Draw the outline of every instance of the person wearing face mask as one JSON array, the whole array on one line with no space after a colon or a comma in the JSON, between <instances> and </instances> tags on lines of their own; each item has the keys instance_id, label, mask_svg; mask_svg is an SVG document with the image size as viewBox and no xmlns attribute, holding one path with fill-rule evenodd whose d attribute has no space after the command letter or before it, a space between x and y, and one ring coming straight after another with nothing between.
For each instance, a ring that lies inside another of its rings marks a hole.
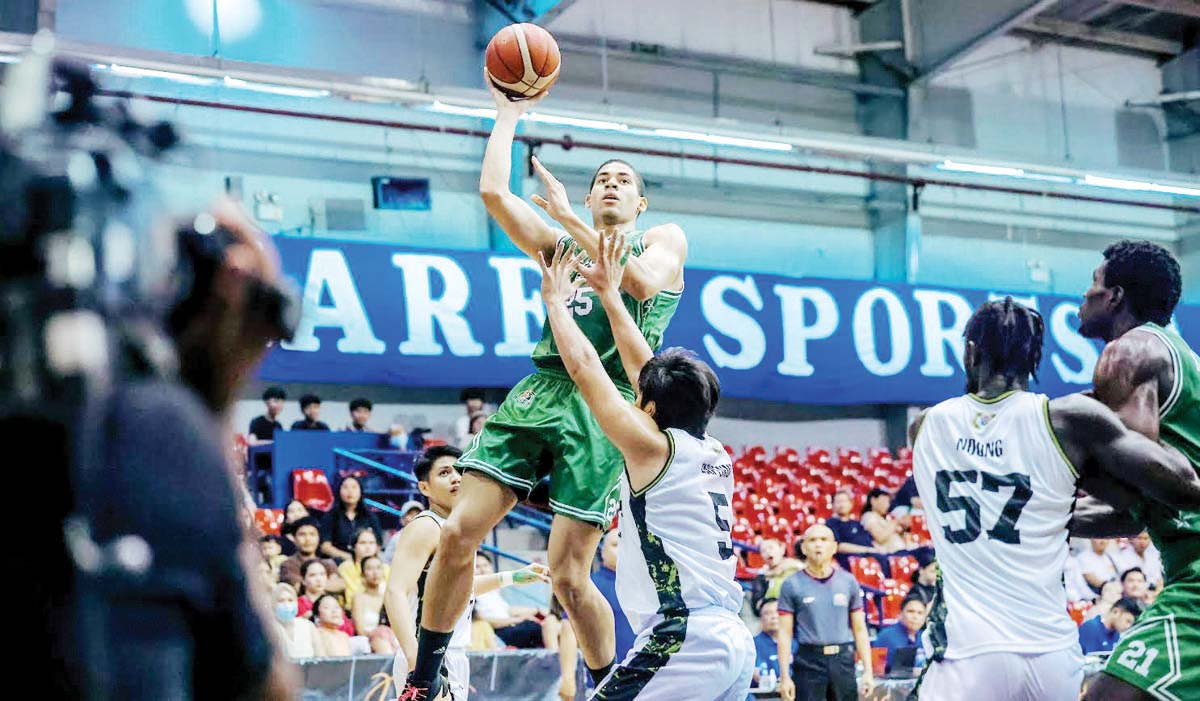
<instances>
[{"instance_id":1,"label":"person wearing face mask","mask_svg":"<svg viewBox=\"0 0 1200 701\"><path fill-rule=\"evenodd\" d=\"M286 648L289 657L293 659L314 657L313 641L316 633L313 623L298 615L297 593L291 585L283 582L274 585L273 595L276 632Z\"/></svg>"},{"instance_id":2,"label":"person wearing face mask","mask_svg":"<svg viewBox=\"0 0 1200 701\"><path fill-rule=\"evenodd\" d=\"M325 594L318 598L313 607L316 631L313 639L315 657L347 657L352 655L350 635L345 630L347 622L344 611L334 595Z\"/></svg>"}]
</instances>

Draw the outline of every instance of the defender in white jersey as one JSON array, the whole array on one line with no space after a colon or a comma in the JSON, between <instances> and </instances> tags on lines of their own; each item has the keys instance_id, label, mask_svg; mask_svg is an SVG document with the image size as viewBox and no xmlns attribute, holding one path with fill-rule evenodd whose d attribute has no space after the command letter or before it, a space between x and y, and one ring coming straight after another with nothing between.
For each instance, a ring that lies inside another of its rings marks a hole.
<instances>
[{"instance_id":1,"label":"defender in white jersey","mask_svg":"<svg viewBox=\"0 0 1200 701\"><path fill-rule=\"evenodd\" d=\"M604 238L595 264L585 267L560 247L549 265L542 259L544 300L550 325L566 368L604 432L627 460L622 482L617 596L637 636L632 650L600 681L592 698L601 701L636 699L739 701L745 698L753 674L755 650L751 636L739 616L743 593L734 578L735 562L730 535L733 482L731 460L722 443L704 432L719 399L719 382L710 368L686 350L669 349L654 356L617 292L626 248L620 237ZM585 280L604 303L624 368L638 392L635 406L624 399L605 371L596 352L572 319L568 301Z\"/></svg>"},{"instance_id":2,"label":"defender in white jersey","mask_svg":"<svg viewBox=\"0 0 1200 701\"><path fill-rule=\"evenodd\" d=\"M390 623L401 645L393 665L393 679L404 680L416 659L417 641L415 632L423 600L426 575L436 552L441 530L457 499L461 476L454 467L462 452L452 446L436 446L428 450L414 466L414 474L418 480L418 488L429 501L430 508L417 515L399 534L385 593L385 603ZM457 621L444 658L445 681L442 698L464 701L468 699L470 670L466 652L471 636L471 617L475 596L509 585L548 580L548 571L544 565L534 564L522 569L475 577L471 603Z\"/></svg>"},{"instance_id":3,"label":"defender in white jersey","mask_svg":"<svg viewBox=\"0 0 1200 701\"><path fill-rule=\"evenodd\" d=\"M1068 529L1078 484L1106 476L1167 504L1200 496L1200 481L1181 454L1126 430L1114 413L1088 396L1073 395L1052 401L1027 389L1040 361L1044 328L1040 314L1009 299L982 304L967 325L964 361L969 392L924 411L909 430L914 446L914 479L923 503L942 574L924 640L930 663L919 687L920 700L1019 701L1076 701L1083 676L1077 629L1068 615L1063 573L1068 551Z\"/></svg>"}]
</instances>

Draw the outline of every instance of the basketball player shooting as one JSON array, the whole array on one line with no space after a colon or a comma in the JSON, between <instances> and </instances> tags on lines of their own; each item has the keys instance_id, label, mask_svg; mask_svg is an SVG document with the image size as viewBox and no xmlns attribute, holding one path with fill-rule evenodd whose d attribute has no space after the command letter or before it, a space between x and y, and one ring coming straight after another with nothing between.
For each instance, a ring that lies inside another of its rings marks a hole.
<instances>
[{"instance_id":1,"label":"basketball player shooting","mask_svg":"<svg viewBox=\"0 0 1200 701\"><path fill-rule=\"evenodd\" d=\"M925 644L930 663L919 685L920 700L970 699L974 701L1065 701L1079 698L1083 665L1076 626L1068 616L1063 574L1068 551L1068 528L1079 482L1107 480L1170 508L1194 508L1200 498L1200 479L1181 453L1125 428L1118 416L1094 398L1077 394L1053 400L1027 390L1041 361L1044 327L1040 314L1009 299L984 303L967 323L964 359L968 393L922 412L910 429L914 447L914 479L924 504L941 571L939 594L930 615Z\"/></svg>"},{"instance_id":2,"label":"basketball player shooting","mask_svg":"<svg viewBox=\"0 0 1200 701\"><path fill-rule=\"evenodd\" d=\"M459 502L442 527L437 556L428 574L416 662L403 698L415 701L440 698L439 668L454 625L470 599L472 560L480 543L520 499L526 499L538 479L550 473L550 506L554 514L548 549L554 591L575 627L586 665L594 681L606 675L615 659L613 612L589 577L599 539L615 514L622 457L605 436L565 369L548 325L532 357L537 371L520 381L463 454L457 466L464 472ZM671 223L639 232L636 219L648 207L642 177L626 162L610 159L597 169L583 204L593 213L591 226L574 214L563 185L535 160L535 166L546 187L546 195L534 199L563 229L550 227L529 204L509 190L513 138L520 116L546 96L513 102L488 79L498 113L485 152L479 188L487 209L519 249L536 260L552 253L560 242L593 260L599 253L601 235L625 234L631 248L620 282L622 302L649 347L658 348L682 292L687 243L681 228ZM595 349L606 373L627 403L635 394L617 352L605 310L593 290L585 286L575 290L568 304L574 323Z\"/></svg>"},{"instance_id":3,"label":"basketball player shooting","mask_svg":"<svg viewBox=\"0 0 1200 701\"><path fill-rule=\"evenodd\" d=\"M599 682L592 698L597 701L654 700L743 701L752 678L756 651L749 632L739 617L743 595L735 576L736 558L732 548L729 506L734 485L730 457L722 443L705 432L719 399L719 382L711 368L688 351L674 347L654 356L617 291L627 250L620 235L603 238L593 265L583 265L582 254L560 243L550 263L540 256L547 317L564 366L602 430L618 449L626 465L620 481L621 506L617 586L618 599L637 637L626 658ZM569 303L585 282L595 290L606 309L626 375L638 390L632 403L614 382L597 352L576 322Z\"/></svg>"},{"instance_id":4,"label":"basketball player shooting","mask_svg":"<svg viewBox=\"0 0 1200 701\"><path fill-rule=\"evenodd\" d=\"M1186 455L1192 472L1200 471L1200 358L1169 325L1183 288L1179 264L1166 249L1153 243L1125 241L1107 248L1079 311L1082 335L1107 342L1094 373L1094 395L1118 413L1125 425ZM1165 585L1162 592L1114 648L1104 672L1089 689L1085 698L1092 701L1141 701L1151 699L1167 701L1200 698L1200 511L1139 500L1113 499L1114 505L1093 497L1080 500L1072 532L1081 535L1135 535L1145 528L1161 552ZM1112 499L1104 485L1089 485L1097 496Z\"/></svg>"}]
</instances>

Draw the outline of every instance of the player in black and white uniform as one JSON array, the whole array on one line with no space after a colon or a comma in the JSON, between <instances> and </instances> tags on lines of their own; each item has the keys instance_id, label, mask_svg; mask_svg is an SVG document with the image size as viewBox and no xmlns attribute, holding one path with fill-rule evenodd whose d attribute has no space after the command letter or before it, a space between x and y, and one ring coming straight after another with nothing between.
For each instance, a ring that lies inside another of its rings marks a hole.
<instances>
[{"instance_id":1,"label":"player in black and white uniform","mask_svg":"<svg viewBox=\"0 0 1200 701\"><path fill-rule=\"evenodd\" d=\"M624 456L627 465L621 481L620 540L616 595L637 636L633 648L600 682L592 698L601 701L632 699L744 700L752 678L756 650L750 634L738 615L744 594L734 577L735 561L730 535L730 502L734 484L730 458L722 443L705 433L719 398L719 382L710 368L688 351L670 348L655 357L617 293L626 246L618 236L602 240L600 256L587 268L560 247L550 265L541 260L544 278L542 288L548 318L563 362L603 431ZM596 352L573 321L566 303L586 280L606 308L621 359L638 396L634 405L624 399L605 371Z\"/></svg>"},{"instance_id":2,"label":"player in black and white uniform","mask_svg":"<svg viewBox=\"0 0 1200 701\"><path fill-rule=\"evenodd\" d=\"M1073 395L1053 400L1027 390L1040 362L1044 329L1040 314L1009 299L982 304L967 324L964 363L968 379L967 394L944 401L920 415L909 431L914 443L914 477L942 570L924 641L930 663L918 689L921 701L1077 701L1083 676L1077 629L1069 617L1063 575L1077 487L1094 488L1113 483L1168 504L1190 504L1200 497L1200 480L1182 455L1126 429L1115 414L1090 396Z\"/></svg>"},{"instance_id":3,"label":"player in black and white uniform","mask_svg":"<svg viewBox=\"0 0 1200 701\"><path fill-rule=\"evenodd\" d=\"M416 658L417 643L416 630L427 572L437 550L441 529L457 500L461 476L454 466L462 452L451 446L436 446L428 450L414 466L420 492L429 500L429 508L414 518L399 534L385 594L385 604L389 619L400 645L393 667L393 679L404 680ZM476 576L471 603L457 621L444 658L447 681L440 698L456 701L468 701L470 665L465 654L471 637L471 618L475 596L509 585L549 581L545 565L534 564L519 570Z\"/></svg>"}]
</instances>

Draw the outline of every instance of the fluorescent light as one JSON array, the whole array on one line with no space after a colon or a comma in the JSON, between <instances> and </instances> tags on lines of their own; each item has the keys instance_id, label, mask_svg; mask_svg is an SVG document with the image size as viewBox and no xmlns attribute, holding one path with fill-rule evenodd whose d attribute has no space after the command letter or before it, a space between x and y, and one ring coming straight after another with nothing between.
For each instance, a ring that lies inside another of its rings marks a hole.
<instances>
[{"instance_id":1,"label":"fluorescent light","mask_svg":"<svg viewBox=\"0 0 1200 701\"><path fill-rule=\"evenodd\" d=\"M311 89L247 81L225 76L223 82L227 87L295 97L318 98L331 96L330 91L322 89Z\"/></svg>"},{"instance_id":2,"label":"fluorescent light","mask_svg":"<svg viewBox=\"0 0 1200 701\"><path fill-rule=\"evenodd\" d=\"M532 112L523 116L530 122L568 126L590 129L617 131L626 131L629 127L625 124L617 122L555 115L538 112Z\"/></svg>"},{"instance_id":3,"label":"fluorescent light","mask_svg":"<svg viewBox=\"0 0 1200 701\"><path fill-rule=\"evenodd\" d=\"M1008 167L956 162L948 159L936 166L938 169L945 170L993 175L1017 177L1024 177L1026 174L1023 169Z\"/></svg>"},{"instance_id":4,"label":"fluorescent light","mask_svg":"<svg viewBox=\"0 0 1200 701\"><path fill-rule=\"evenodd\" d=\"M1151 189L1158 192L1196 197L1200 197L1200 188L1166 184L1154 183Z\"/></svg>"},{"instance_id":5,"label":"fluorescent light","mask_svg":"<svg viewBox=\"0 0 1200 701\"><path fill-rule=\"evenodd\" d=\"M789 143L726 136L697 132L669 129L654 129L652 133L656 136L689 141L696 141L720 145L725 145L753 149L777 151L793 151L793 146Z\"/></svg>"},{"instance_id":6,"label":"fluorescent light","mask_svg":"<svg viewBox=\"0 0 1200 701\"><path fill-rule=\"evenodd\" d=\"M436 100L426 108L429 111L446 114L491 119L496 119L496 110L487 108L477 108L451 104Z\"/></svg>"},{"instance_id":7,"label":"fluorescent light","mask_svg":"<svg viewBox=\"0 0 1200 701\"><path fill-rule=\"evenodd\" d=\"M0 55L0 63L15 63L20 62L21 59L20 56L12 55Z\"/></svg>"},{"instance_id":8,"label":"fluorescent light","mask_svg":"<svg viewBox=\"0 0 1200 701\"><path fill-rule=\"evenodd\" d=\"M1074 178L1058 175L1038 173L1025 172L1021 177L1025 179L1042 181L1068 184L1076 182Z\"/></svg>"},{"instance_id":9,"label":"fluorescent light","mask_svg":"<svg viewBox=\"0 0 1200 701\"><path fill-rule=\"evenodd\" d=\"M113 64L103 67L114 75L137 78L153 78L169 80L177 82L199 85L211 85L216 81L210 78L175 72L158 70L127 66L119 64Z\"/></svg>"},{"instance_id":10,"label":"fluorescent light","mask_svg":"<svg viewBox=\"0 0 1200 701\"><path fill-rule=\"evenodd\" d=\"M1146 191L1154 189L1154 184L1142 181L1138 181L1105 177L1087 174L1082 182L1085 184L1100 187L1129 190Z\"/></svg>"}]
</instances>

